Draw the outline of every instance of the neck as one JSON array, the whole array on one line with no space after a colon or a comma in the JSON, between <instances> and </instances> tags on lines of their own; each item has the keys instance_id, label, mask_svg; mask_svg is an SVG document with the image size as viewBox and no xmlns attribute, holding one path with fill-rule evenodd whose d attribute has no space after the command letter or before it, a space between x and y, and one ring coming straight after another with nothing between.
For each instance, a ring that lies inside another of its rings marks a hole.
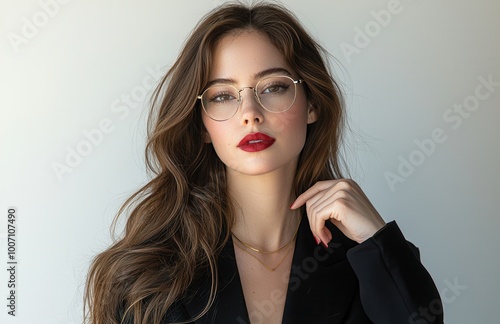
<instances>
[{"instance_id":1,"label":"neck","mask_svg":"<svg viewBox=\"0 0 500 324\"><path fill-rule=\"evenodd\" d=\"M232 231L237 237L246 243L258 249L270 251L278 249L291 240L296 231L300 217L300 210L291 211L290 206L295 198L292 192L293 178L295 167L287 169L280 169L263 175L255 176L245 175L228 169L228 182L229 194L235 205L235 221Z\"/></svg>"}]
</instances>

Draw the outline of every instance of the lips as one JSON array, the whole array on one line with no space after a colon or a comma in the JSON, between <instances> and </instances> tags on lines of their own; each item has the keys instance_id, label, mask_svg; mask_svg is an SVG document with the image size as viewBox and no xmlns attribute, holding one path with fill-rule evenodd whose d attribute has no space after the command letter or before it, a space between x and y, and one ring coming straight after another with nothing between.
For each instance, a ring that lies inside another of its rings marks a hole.
<instances>
[{"instance_id":1,"label":"lips","mask_svg":"<svg viewBox=\"0 0 500 324\"><path fill-rule=\"evenodd\" d=\"M256 152L264 150L271 146L275 141L275 139L265 134L257 132L259 133L252 133L247 135L239 142L238 147L244 151L249 152Z\"/></svg>"}]
</instances>

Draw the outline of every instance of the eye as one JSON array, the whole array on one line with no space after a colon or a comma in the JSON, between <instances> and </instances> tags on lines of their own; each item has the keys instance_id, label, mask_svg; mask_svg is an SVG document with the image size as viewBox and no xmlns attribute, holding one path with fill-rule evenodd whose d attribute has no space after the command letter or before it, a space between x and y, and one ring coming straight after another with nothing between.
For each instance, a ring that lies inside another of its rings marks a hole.
<instances>
[{"instance_id":1,"label":"eye","mask_svg":"<svg viewBox=\"0 0 500 324\"><path fill-rule=\"evenodd\" d=\"M209 97L208 102L213 103L215 104L228 102L237 99L234 95L228 92L221 92L214 94Z\"/></svg>"},{"instance_id":2,"label":"eye","mask_svg":"<svg viewBox=\"0 0 500 324\"><path fill-rule=\"evenodd\" d=\"M289 89L289 85L281 82L274 82L269 84L268 84L263 87L261 92L259 93L264 94L280 94L284 93Z\"/></svg>"}]
</instances>

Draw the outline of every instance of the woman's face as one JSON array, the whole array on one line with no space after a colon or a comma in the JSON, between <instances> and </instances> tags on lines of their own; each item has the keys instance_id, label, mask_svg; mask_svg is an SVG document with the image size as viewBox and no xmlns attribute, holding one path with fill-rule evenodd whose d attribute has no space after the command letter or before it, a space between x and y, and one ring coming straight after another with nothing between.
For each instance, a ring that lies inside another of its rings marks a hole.
<instances>
[{"instance_id":1,"label":"woman's face","mask_svg":"<svg viewBox=\"0 0 500 324\"><path fill-rule=\"evenodd\" d=\"M266 110L258 103L252 90L247 88L241 92L242 101L235 115L230 119L223 121L215 121L202 111L202 118L207 131L205 141L212 143L218 156L227 167L228 173L233 171L249 175L258 175L272 172L282 168L295 168L298 157L305 143L307 124L314 122L316 118L315 112L309 108L304 89L304 85L298 83L295 102L288 111L280 113L273 113ZM261 34L255 31L244 31L239 33L222 38L214 51L210 81L219 80L218 83L230 84L239 89L246 87L254 87L263 77L287 75L295 81L300 77L286 65L283 55Z\"/></svg>"}]
</instances>

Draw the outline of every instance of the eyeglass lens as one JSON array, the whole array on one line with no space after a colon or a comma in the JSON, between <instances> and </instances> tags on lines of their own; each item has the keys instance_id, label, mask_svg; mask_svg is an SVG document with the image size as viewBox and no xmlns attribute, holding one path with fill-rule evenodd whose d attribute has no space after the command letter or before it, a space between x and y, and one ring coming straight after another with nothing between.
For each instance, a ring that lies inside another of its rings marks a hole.
<instances>
[{"instance_id":1,"label":"eyeglass lens","mask_svg":"<svg viewBox=\"0 0 500 324\"><path fill-rule=\"evenodd\" d=\"M263 108L271 112L282 112L287 110L293 105L295 98L295 83L291 78L284 76L277 76L263 79L256 84L255 91L257 96L257 100ZM239 90L231 85L215 85L206 89L202 96L202 101L203 107L208 115L215 120L225 120L231 118L236 112L240 103L240 92L244 90Z\"/></svg>"}]
</instances>

